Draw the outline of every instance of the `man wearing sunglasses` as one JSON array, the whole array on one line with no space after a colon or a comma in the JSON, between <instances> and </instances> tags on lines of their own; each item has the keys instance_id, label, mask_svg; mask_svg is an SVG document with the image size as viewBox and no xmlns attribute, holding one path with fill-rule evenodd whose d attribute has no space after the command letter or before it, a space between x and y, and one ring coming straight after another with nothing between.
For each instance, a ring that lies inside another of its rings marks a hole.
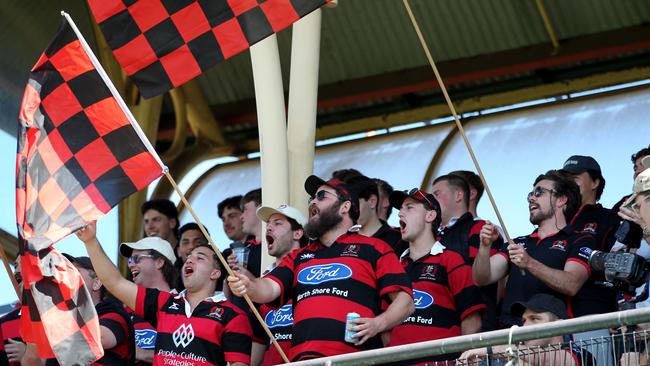
<instances>
[{"instance_id":1,"label":"man wearing sunglasses","mask_svg":"<svg viewBox=\"0 0 650 366\"><path fill-rule=\"evenodd\" d=\"M480 292L472 278L472 270L459 253L446 249L444 245L434 238L441 220L440 206L434 196L415 188L408 192L394 191L390 197L391 206L399 210L400 228L402 238L409 243L409 248L401 255L400 262L413 284L415 312L392 330L389 345L394 346L464 335L479 332L481 327L481 313L486 308ZM410 360L409 364L419 362L423 363L456 359L459 354L447 354L426 359Z\"/></svg>"},{"instance_id":2,"label":"man wearing sunglasses","mask_svg":"<svg viewBox=\"0 0 650 366\"><path fill-rule=\"evenodd\" d=\"M134 309L136 314L156 326L157 334L155 344L153 363L159 365L218 365L245 366L250 364L251 334L250 324L245 314L222 296L215 294L216 285L221 273L221 267L215 252L208 245L200 245L192 250L182 268L185 288L181 293L162 291L137 285L123 278L114 264L110 261L96 237L95 223L91 223L76 233L80 240L84 243L99 278L109 291L129 308ZM134 243L120 246L121 251L125 251L133 257L134 250L144 250L151 238L146 238ZM147 257L142 257L143 253L134 262L154 259ZM163 254L169 259L175 254L170 248L171 252Z\"/></svg>"},{"instance_id":3,"label":"man wearing sunglasses","mask_svg":"<svg viewBox=\"0 0 650 366\"><path fill-rule=\"evenodd\" d=\"M511 314L510 309L515 302L524 301L539 293L547 293L566 301L576 295L589 276L590 270L588 262L594 243L593 235L586 233L576 232L568 223L578 210L581 202L579 189L574 181L557 171L552 170L537 177L534 184L534 189L527 196L530 222L537 227L532 234L516 238L502 251L502 255L490 256L491 245L499 235L495 226L488 222L481 230L481 245L473 265L473 278L479 286L495 282L509 274L500 318L502 326L521 325L521 319Z\"/></svg>"},{"instance_id":4,"label":"man wearing sunglasses","mask_svg":"<svg viewBox=\"0 0 650 366\"><path fill-rule=\"evenodd\" d=\"M367 237L348 231L356 222L359 216L358 199L355 191L341 180L333 178L326 182L313 174L305 181L305 188L310 197L309 218L304 231L314 241L305 247L291 252L266 276L252 280L243 274L228 277L229 287L237 295L248 294L252 300L258 303L271 303L278 307L292 300L294 321L291 348L288 357L293 361L304 360L382 347L379 335L401 323L414 310L410 282L391 248L381 240ZM355 325L347 328L357 333L353 336L354 342L345 342L346 315L352 312L358 313L361 317L353 321Z\"/></svg>"},{"instance_id":5,"label":"man wearing sunglasses","mask_svg":"<svg viewBox=\"0 0 650 366\"><path fill-rule=\"evenodd\" d=\"M136 285L168 292L174 288L177 277L175 263L177 259L170 243L163 239L155 236L151 236L132 243L121 243L119 250L122 255L127 258L129 268L133 281ZM147 321L131 312L133 325L135 330L136 360L138 365L147 365L153 361L155 343L157 336L156 328Z\"/></svg>"}]
</instances>

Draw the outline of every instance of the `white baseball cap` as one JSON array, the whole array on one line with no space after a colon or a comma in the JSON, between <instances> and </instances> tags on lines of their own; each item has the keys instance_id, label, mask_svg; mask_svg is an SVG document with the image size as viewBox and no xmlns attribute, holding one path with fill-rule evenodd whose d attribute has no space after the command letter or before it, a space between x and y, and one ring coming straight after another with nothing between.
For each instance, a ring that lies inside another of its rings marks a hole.
<instances>
[{"instance_id":1,"label":"white baseball cap","mask_svg":"<svg viewBox=\"0 0 650 366\"><path fill-rule=\"evenodd\" d=\"M270 218L273 214L280 214L292 219L302 226L304 226L307 222L305 215L301 211L294 207L284 204L283 204L275 208L265 206L259 207L256 212L257 216L264 222L268 222Z\"/></svg>"},{"instance_id":2,"label":"white baseball cap","mask_svg":"<svg viewBox=\"0 0 650 366\"><path fill-rule=\"evenodd\" d=\"M153 236L141 239L136 242L130 243L121 243L119 250L122 256L129 257L131 256L133 250L152 250L156 251L171 261L172 265L176 262L176 257L173 249L170 243L164 239L157 237Z\"/></svg>"}]
</instances>

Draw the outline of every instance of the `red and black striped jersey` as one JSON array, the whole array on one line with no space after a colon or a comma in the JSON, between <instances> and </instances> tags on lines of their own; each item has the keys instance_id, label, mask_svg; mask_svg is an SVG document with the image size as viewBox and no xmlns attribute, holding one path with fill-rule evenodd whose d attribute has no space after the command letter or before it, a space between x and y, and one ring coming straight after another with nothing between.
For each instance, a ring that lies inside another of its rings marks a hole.
<instances>
[{"instance_id":1,"label":"red and black striped jersey","mask_svg":"<svg viewBox=\"0 0 650 366\"><path fill-rule=\"evenodd\" d=\"M245 314L230 302L222 298L213 297L205 299L191 312L189 304L185 300L184 293L174 294L149 288L139 287L136 302L136 314L155 326L157 333L153 365L191 364L196 365L224 365L235 362L250 363L251 337L251 330L249 321Z\"/></svg>"},{"instance_id":2,"label":"red and black striped jersey","mask_svg":"<svg viewBox=\"0 0 650 366\"><path fill-rule=\"evenodd\" d=\"M451 250L446 250L442 244L436 242L428 254L414 261L409 256L408 250L402 256L401 263L413 284L415 312L411 315L401 324L393 328L389 345L394 346L457 336L461 335L461 321L471 314L486 308L478 288L473 281L471 268L460 254Z\"/></svg>"},{"instance_id":3,"label":"red and black striped jersey","mask_svg":"<svg viewBox=\"0 0 650 366\"><path fill-rule=\"evenodd\" d=\"M378 336L359 346L344 341L346 318L347 313L356 312L362 317L375 317L381 313L390 293L404 291L412 295L410 282L392 249L383 241L354 233L345 233L329 246L314 242L303 248L290 252L267 277L279 284L281 291L281 296L277 301L283 305L292 299L294 308L293 316L294 320L292 346L289 357L293 361L334 355L381 347L382 343Z\"/></svg>"},{"instance_id":4,"label":"red and black striped jersey","mask_svg":"<svg viewBox=\"0 0 650 366\"><path fill-rule=\"evenodd\" d=\"M21 364L15 362L9 363L6 352L5 347L8 343L8 339L12 339L18 341L22 341L19 331L20 325L20 304L18 307L0 318L0 365L5 366L5 365L18 366Z\"/></svg>"},{"instance_id":5,"label":"red and black striped jersey","mask_svg":"<svg viewBox=\"0 0 650 366\"><path fill-rule=\"evenodd\" d=\"M291 347L293 319L293 308L291 302L279 308L273 308L265 304L261 306L260 312L267 326L282 349L287 356ZM262 366L271 366L285 363L274 345L270 343L270 341L267 336L265 341L269 343L268 348L264 355Z\"/></svg>"},{"instance_id":6,"label":"red and black striped jersey","mask_svg":"<svg viewBox=\"0 0 650 366\"><path fill-rule=\"evenodd\" d=\"M135 356L134 330L128 314L121 304L119 304L112 300L99 302L95 307L99 318L99 325L108 328L116 339L116 344L113 348L104 350L104 356L94 363L96 365L122 365L133 364Z\"/></svg>"}]
</instances>

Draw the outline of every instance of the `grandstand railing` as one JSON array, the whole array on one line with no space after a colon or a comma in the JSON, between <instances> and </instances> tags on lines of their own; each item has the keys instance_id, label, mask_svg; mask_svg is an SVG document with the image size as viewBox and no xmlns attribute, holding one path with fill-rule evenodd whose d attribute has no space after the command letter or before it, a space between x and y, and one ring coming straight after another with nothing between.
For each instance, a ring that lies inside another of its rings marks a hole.
<instances>
[{"instance_id":1,"label":"grandstand railing","mask_svg":"<svg viewBox=\"0 0 650 366\"><path fill-rule=\"evenodd\" d=\"M289 364L294 366L321 365L367 365L383 363L404 361L417 358L448 354L481 347L509 344L515 345L528 340L538 339L615 327L637 325L635 324L650 322L650 308L638 309L586 316L578 318L557 321L550 323L519 327L456 337L371 350L291 363ZM633 366L639 363L632 363Z\"/></svg>"}]
</instances>

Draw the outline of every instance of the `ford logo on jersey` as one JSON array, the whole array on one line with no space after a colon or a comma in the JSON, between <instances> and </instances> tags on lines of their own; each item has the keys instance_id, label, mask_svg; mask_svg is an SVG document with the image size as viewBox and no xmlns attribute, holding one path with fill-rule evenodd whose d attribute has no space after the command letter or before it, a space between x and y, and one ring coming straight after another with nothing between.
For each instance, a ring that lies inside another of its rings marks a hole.
<instances>
[{"instance_id":1,"label":"ford logo on jersey","mask_svg":"<svg viewBox=\"0 0 650 366\"><path fill-rule=\"evenodd\" d=\"M424 309L430 306L434 303L434 301L433 297L429 293L417 290L413 290L414 299L413 297L414 304L416 309Z\"/></svg>"},{"instance_id":2,"label":"ford logo on jersey","mask_svg":"<svg viewBox=\"0 0 650 366\"><path fill-rule=\"evenodd\" d=\"M271 310L265 317L265 322L269 328L288 326L290 326L293 324L292 305L288 304L283 306L277 310Z\"/></svg>"},{"instance_id":3,"label":"ford logo on jersey","mask_svg":"<svg viewBox=\"0 0 650 366\"><path fill-rule=\"evenodd\" d=\"M330 264L316 265L307 267L301 270L298 274L298 283L314 285L330 281L340 280L350 278L352 275L352 270L346 265L338 263L332 263Z\"/></svg>"},{"instance_id":4,"label":"ford logo on jersey","mask_svg":"<svg viewBox=\"0 0 650 366\"><path fill-rule=\"evenodd\" d=\"M138 347L142 349L154 349L157 335L156 331L152 329L140 329L135 331L135 342Z\"/></svg>"}]
</instances>

